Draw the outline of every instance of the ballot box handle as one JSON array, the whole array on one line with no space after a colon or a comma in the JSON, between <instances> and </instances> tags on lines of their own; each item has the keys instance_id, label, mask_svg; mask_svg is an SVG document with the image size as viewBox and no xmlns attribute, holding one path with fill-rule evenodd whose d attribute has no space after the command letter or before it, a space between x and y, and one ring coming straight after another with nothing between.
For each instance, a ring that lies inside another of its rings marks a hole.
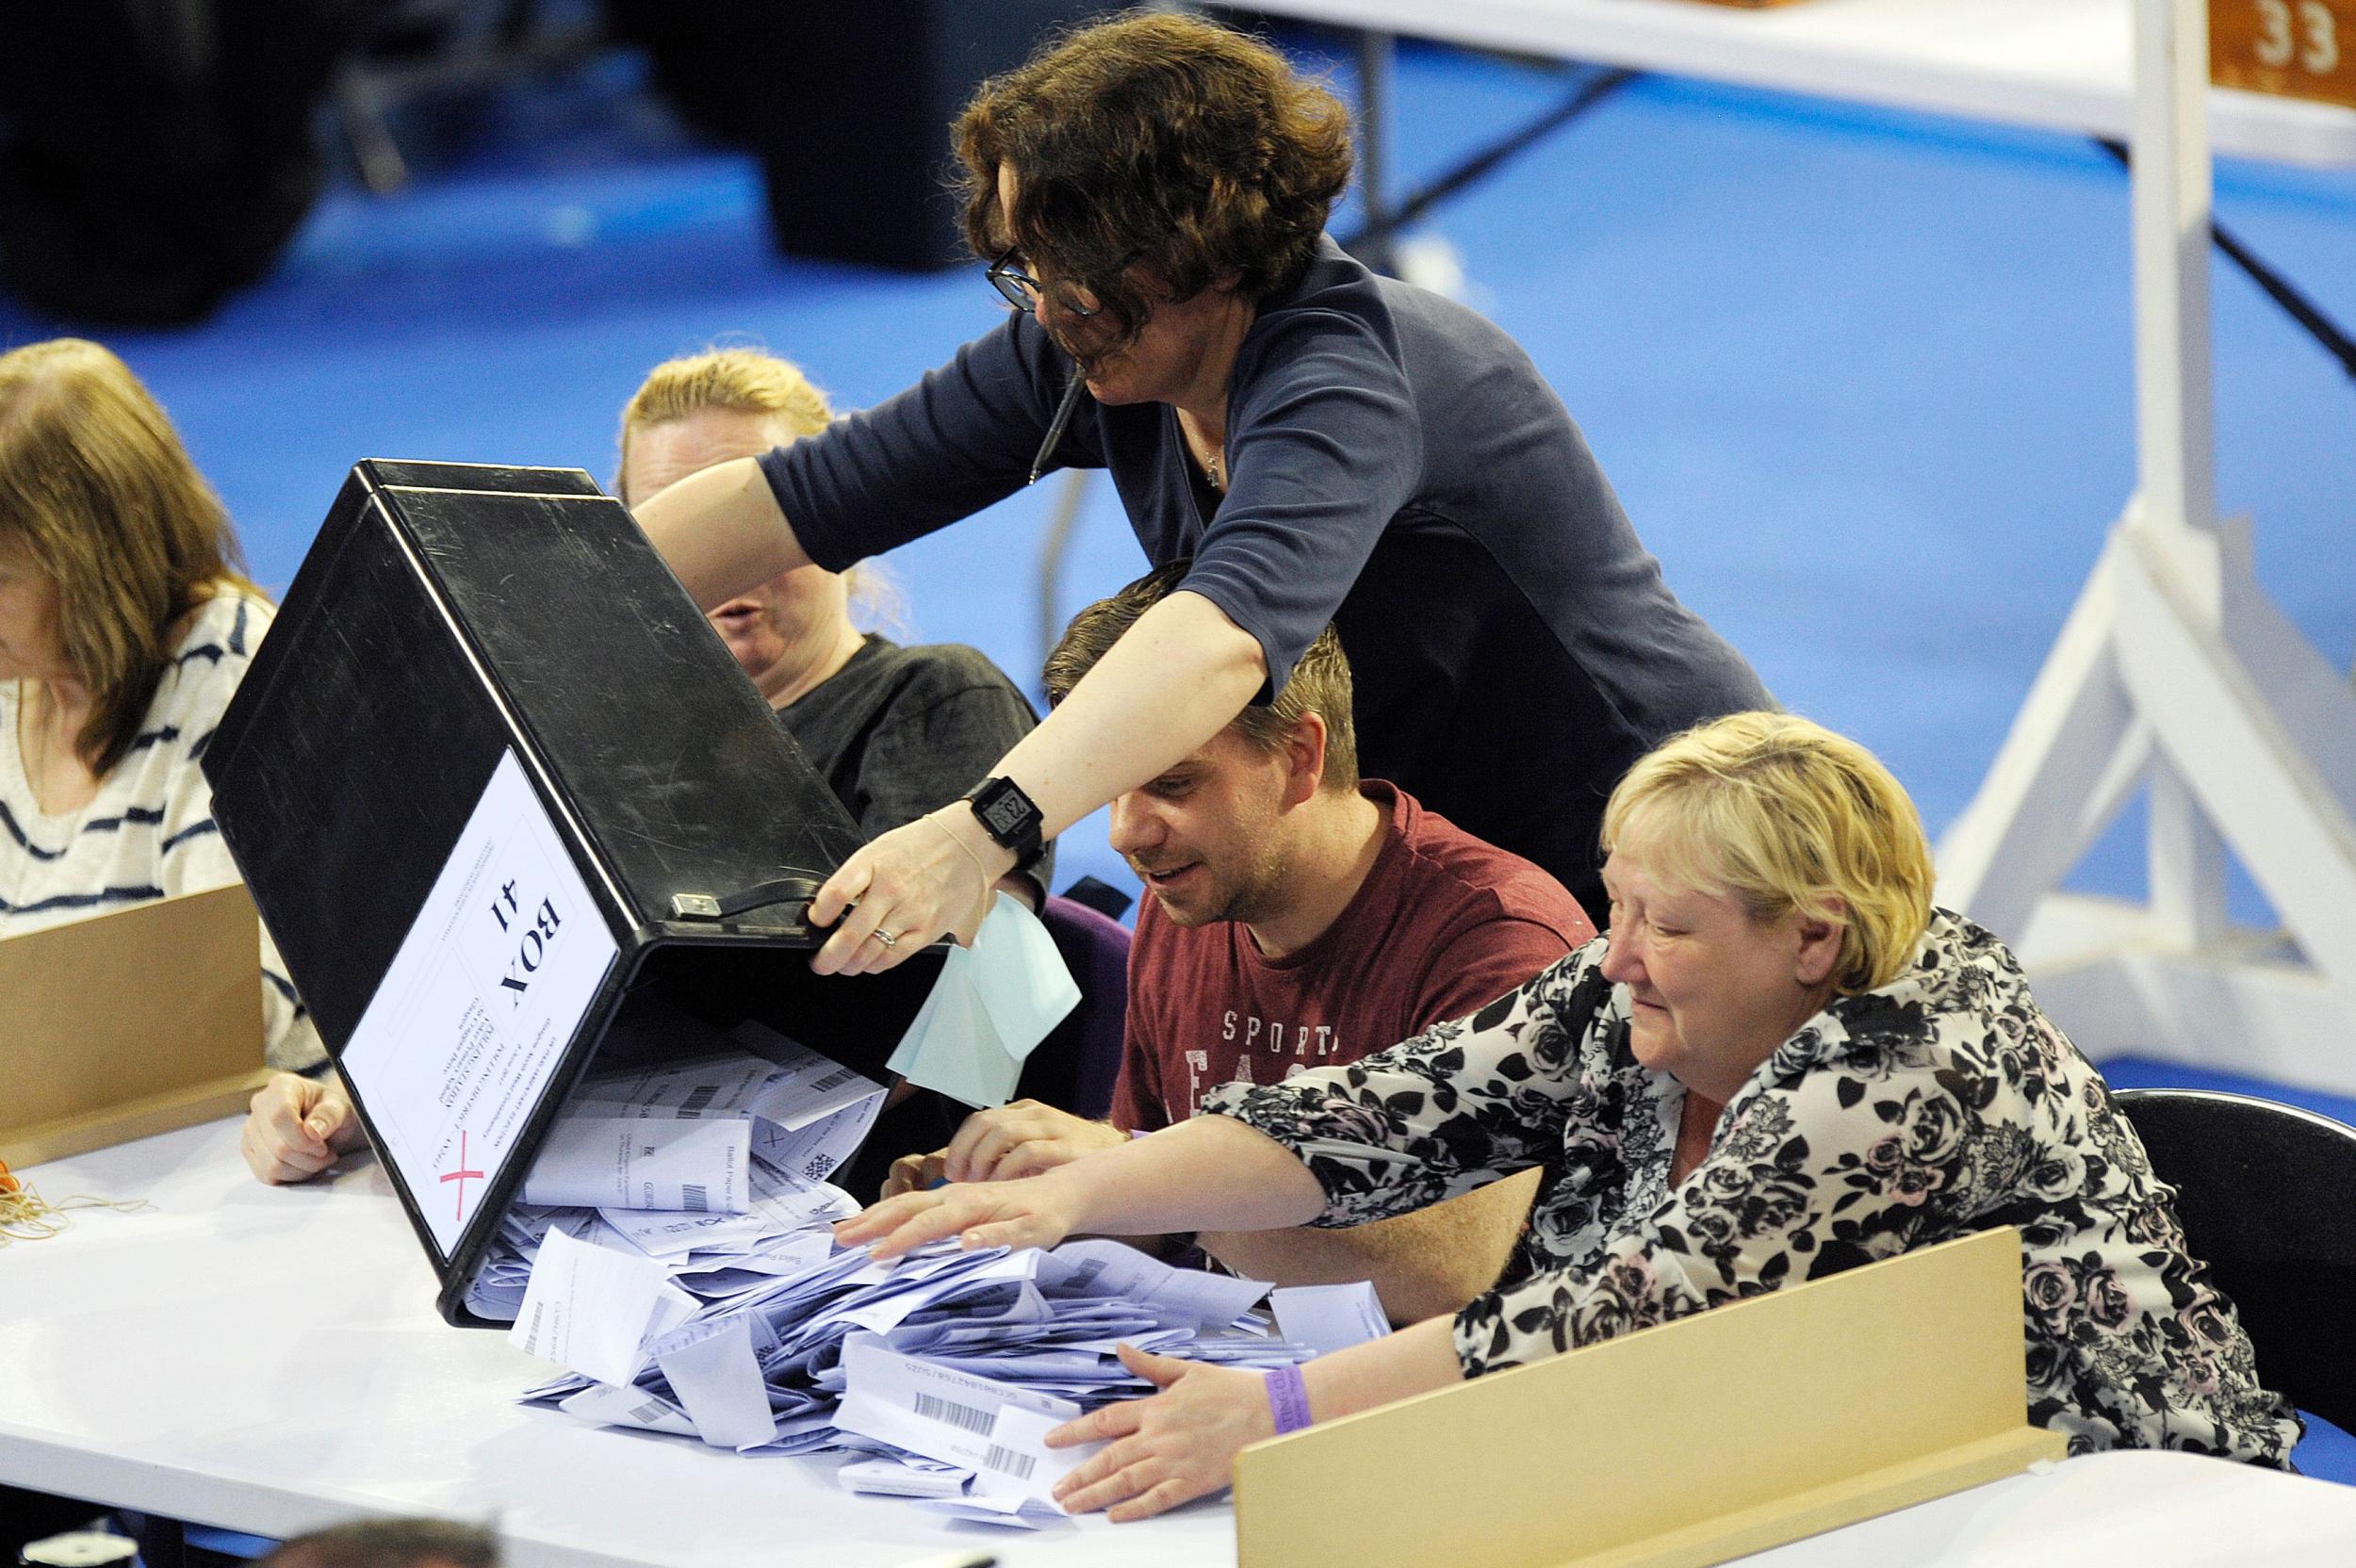
<instances>
[{"instance_id":1,"label":"ballot box handle","mask_svg":"<svg viewBox=\"0 0 2356 1568\"><path fill-rule=\"evenodd\" d=\"M673 917L681 920L716 921L730 919L755 909L791 903L808 904L819 891L820 882L804 876L791 876L758 883L725 894L703 892L682 892L672 895Z\"/></svg>"}]
</instances>

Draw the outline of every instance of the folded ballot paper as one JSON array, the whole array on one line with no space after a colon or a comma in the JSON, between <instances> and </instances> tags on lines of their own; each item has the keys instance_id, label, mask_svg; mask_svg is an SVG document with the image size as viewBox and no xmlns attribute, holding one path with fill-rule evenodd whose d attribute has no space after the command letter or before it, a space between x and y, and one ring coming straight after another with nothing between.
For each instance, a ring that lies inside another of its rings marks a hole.
<instances>
[{"instance_id":1,"label":"folded ballot paper","mask_svg":"<svg viewBox=\"0 0 2356 1568\"><path fill-rule=\"evenodd\" d=\"M1062 1519L1051 1489L1094 1448L1047 1449L1045 1433L1094 1407L1152 1391L1120 1364L1115 1348L1124 1343L1170 1355L1263 1370L1309 1359L1311 1349L1275 1336L1252 1309L1266 1283L1170 1266L1116 1242L1088 1239L1050 1250L962 1250L944 1242L885 1265L832 1245L823 1218L765 1237L739 1260L797 1259L753 1284L716 1291L633 1246L601 1217L584 1223L562 1210L536 1219L540 1235L514 1334L518 1343L567 1370L523 1396L581 1420L759 1453L851 1452L838 1477L851 1489L908 1498L916 1508L1011 1527L1039 1527Z\"/></svg>"},{"instance_id":2,"label":"folded ballot paper","mask_svg":"<svg viewBox=\"0 0 2356 1568\"><path fill-rule=\"evenodd\" d=\"M757 1024L722 1036L689 1019L658 1019L647 1043L672 1060L599 1073L575 1091L467 1295L477 1315L511 1322L514 1342L564 1370L525 1396L580 1420L759 1453L847 1452L841 1482L954 1517L1025 1529L1061 1522L1052 1486L1093 1449L1047 1449L1044 1434L1088 1409L1152 1391L1119 1363L1118 1346L1263 1370L1313 1356L1254 1312L1267 1283L1170 1266L1114 1241L1091 1238L1045 1250L962 1250L946 1241L886 1264L835 1244L828 1225L859 1206L826 1178L859 1146L881 1102L880 1086ZM1077 998L1045 931L1018 905L1002 897L972 948L956 953L892 1063L895 1070L973 1103L1004 1102L1027 1054ZM1289 1315L1328 1345L1382 1317L1369 1290L1293 1304Z\"/></svg>"},{"instance_id":3,"label":"folded ballot paper","mask_svg":"<svg viewBox=\"0 0 2356 1568\"><path fill-rule=\"evenodd\" d=\"M1280 1334L1322 1355L1389 1335L1389 1321L1371 1282L1362 1282L1281 1288L1269 1292L1269 1308Z\"/></svg>"},{"instance_id":4,"label":"folded ballot paper","mask_svg":"<svg viewBox=\"0 0 2356 1568\"><path fill-rule=\"evenodd\" d=\"M882 1102L882 1086L755 1022L724 1036L682 1014L660 1020L662 1040L692 1048L683 1059L597 1074L579 1087L548 1138L468 1290L468 1307L481 1316L517 1323L517 1342L571 1366L582 1353L605 1367L671 1324L641 1313L635 1336L611 1313L561 1312L530 1297L534 1263L557 1237L552 1255L578 1269L579 1244L614 1250L695 1299L723 1298L802 1269L833 1250L824 1224L858 1210L855 1200L825 1180L863 1140ZM564 1344L579 1330L592 1349L567 1353L552 1349L561 1324ZM541 1307L537 1338L531 1309Z\"/></svg>"},{"instance_id":5,"label":"folded ballot paper","mask_svg":"<svg viewBox=\"0 0 2356 1568\"><path fill-rule=\"evenodd\" d=\"M1045 926L1020 902L1000 891L970 948L952 948L925 1002L886 1066L910 1081L977 1107L1004 1104L1012 1094L1028 1054L1079 1002L1078 988Z\"/></svg>"}]
</instances>

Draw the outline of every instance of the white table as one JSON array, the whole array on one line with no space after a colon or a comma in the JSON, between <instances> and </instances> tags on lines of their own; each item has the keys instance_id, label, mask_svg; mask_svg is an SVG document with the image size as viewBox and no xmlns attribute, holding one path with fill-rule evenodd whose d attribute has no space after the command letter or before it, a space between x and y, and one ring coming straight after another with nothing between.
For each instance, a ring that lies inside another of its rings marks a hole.
<instances>
[{"instance_id":1,"label":"white table","mask_svg":"<svg viewBox=\"0 0 2356 1568\"><path fill-rule=\"evenodd\" d=\"M2326 1568L2356 1558L2356 1489L2182 1453L2118 1452L2065 1462L2042 1473L2015 1477L1742 1560L1742 1568Z\"/></svg>"},{"instance_id":2,"label":"white table","mask_svg":"<svg viewBox=\"0 0 2356 1568\"><path fill-rule=\"evenodd\" d=\"M0 1250L0 1480L273 1537L371 1511L497 1519L512 1568L824 1563L829 1568L880 1568L947 1551L987 1545L1021 1568L1103 1560L1115 1529L1123 1561L1140 1568L1234 1561L1232 1513L1202 1505L1141 1527L1111 1527L1098 1517L1036 1534L950 1523L906 1503L843 1492L827 1460L746 1458L688 1441L591 1428L552 1410L516 1406L513 1396L555 1370L512 1348L501 1332L449 1328L433 1310L434 1278L375 1161L362 1156L324 1184L273 1190L253 1181L237 1156L234 1121L146 1140L25 1173L53 1203L75 1193L151 1201L142 1214L83 1213L64 1235Z\"/></svg>"},{"instance_id":3,"label":"white table","mask_svg":"<svg viewBox=\"0 0 2356 1568\"><path fill-rule=\"evenodd\" d=\"M1454 42L2125 139L2132 95L2130 0L1821 0L1760 10L1670 0L1252 0L1260 10L1348 26ZM2312 164L2356 165L2356 109L2217 89L2210 98L2211 144L2221 153Z\"/></svg>"},{"instance_id":4,"label":"white table","mask_svg":"<svg viewBox=\"0 0 2356 1568\"><path fill-rule=\"evenodd\" d=\"M1127 1568L1234 1562L1233 1517L1223 1504L1203 1504L1137 1527L1088 1519L1036 1535L939 1522L908 1504L843 1494L825 1459L748 1459L682 1441L591 1428L512 1397L548 1371L495 1332L448 1328L432 1310L432 1275L374 1162L363 1157L322 1184L270 1190L251 1181L237 1155L235 1124L220 1122L26 1172L52 1201L78 1193L151 1201L143 1213L84 1213L61 1237L0 1249L0 1480L278 1537L368 1511L496 1517L514 1568L797 1563L875 1568L949 1550L987 1546L1019 1568L1118 1560ZM2072 1462L1760 1555L1772 1568L2134 1562L2141 1568L2330 1560L2319 1548L2356 1541L2356 1490L2176 1455L2127 1454Z\"/></svg>"}]
</instances>

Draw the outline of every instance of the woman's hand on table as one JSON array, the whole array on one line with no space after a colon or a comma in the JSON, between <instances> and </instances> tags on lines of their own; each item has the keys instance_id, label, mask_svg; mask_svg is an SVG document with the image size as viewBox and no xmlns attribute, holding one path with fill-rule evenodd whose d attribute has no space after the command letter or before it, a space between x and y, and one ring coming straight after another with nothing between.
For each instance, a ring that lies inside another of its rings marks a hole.
<instances>
[{"instance_id":1,"label":"woman's hand on table","mask_svg":"<svg viewBox=\"0 0 2356 1568\"><path fill-rule=\"evenodd\" d=\"M1052 1430L1044 1440L1051 1448L1105 1440L1110 1445L1072 1472L1054 1489L1056 1501L1072 1513L1104 1510L1114 1523L1144 1519L1230 1485L1235 1457L1244 1446L1275 1435L1274 1418L1264 1378L1259 1373L1148 1353L1124 1345L1117 1350L1125 1368L1155 1384L1156 1395L1104 1407Z\"/></svg>"},{"instance_id":2,"label":"woman's hand on table","mask_svg":"<svg viewBox=\"0 0 2356 1568\"><path fill-rule=\"evenodd\" d=\"M1017 1181L947 1185L886 1199L833 1227L836 1240L845 1246L869 1245L873 1257L888 1260L932 1242L957 1236L968 1250L991 1247L1055 1247L1078 1228L1078 1195L1054 1174Z\"/></svg>"},{"instance_id":3,"label":"woman's hand on table","mask_svg":"<svg viewBox=\"0 0 2356 1568\"><path fill-rule=\"evenodd\" d=\"M880 836L859 849L824 885L809 908L810 923L837 928L811 961L821 974L860 974L887 971L945 934L969 946L990 907L997 881L1013 869L1013 855L989 838L968 805L961 800Z\"/></svg>"},{"instance_id":4,"label":"woman's hand on table","mask_svg":"<svg viewBox=\"0 0 2356 1568\"><path fill-rule=\"evenodd\" d=\"M339 1080L330 1077L320 1081L291 1072L277 1072L254 1095L240 1138L240 1151L256 1179L273 1184L304 1182L325 1170L345 1153L360 1147L366 1136Z\"/></svg>"}]
</instances>

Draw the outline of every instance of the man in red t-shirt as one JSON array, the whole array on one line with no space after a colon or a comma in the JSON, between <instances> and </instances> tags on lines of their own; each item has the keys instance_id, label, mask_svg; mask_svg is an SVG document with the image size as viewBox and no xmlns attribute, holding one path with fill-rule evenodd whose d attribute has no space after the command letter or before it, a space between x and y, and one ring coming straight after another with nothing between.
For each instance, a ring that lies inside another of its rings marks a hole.
<instances>
[{"instance_id":1,"label":"man in red t-shirt","mask_svg":"<svg viewBox=\"0 0 2356 1568\"><path fill-rule=\"evenodd\" d=\"M1112 841L1147 885L1130 960L1125 1048L1109 1122L1092 1122L1030 1101L971 1116L947 1150L898 1163L885 1195L935 1181L1023 1177L1194 1115L1207 1091L1235 1079L1270 1083L1308 1068L1347 1063L1477 1009L1534 975L1595 935L1578 903L1544 870L1466 834L1388 783L1357 778L1349 668L1331 628L1304 655L1275 702L1248 710L1206 745L1112 805ZM1402 1323L1454 1311L1495 1282L1519 1235L1538 1178L1534 1171L1415 1214L1353 1229L1202 1235L1203 1249L1240 1273L1287 1285L1373 1279L1388 1314ZM1164 568L1078 615L1046 666L1050 697L1058 702L1105 650L1184 575L1184 562Z\"/></svg>"}]
</instances>

